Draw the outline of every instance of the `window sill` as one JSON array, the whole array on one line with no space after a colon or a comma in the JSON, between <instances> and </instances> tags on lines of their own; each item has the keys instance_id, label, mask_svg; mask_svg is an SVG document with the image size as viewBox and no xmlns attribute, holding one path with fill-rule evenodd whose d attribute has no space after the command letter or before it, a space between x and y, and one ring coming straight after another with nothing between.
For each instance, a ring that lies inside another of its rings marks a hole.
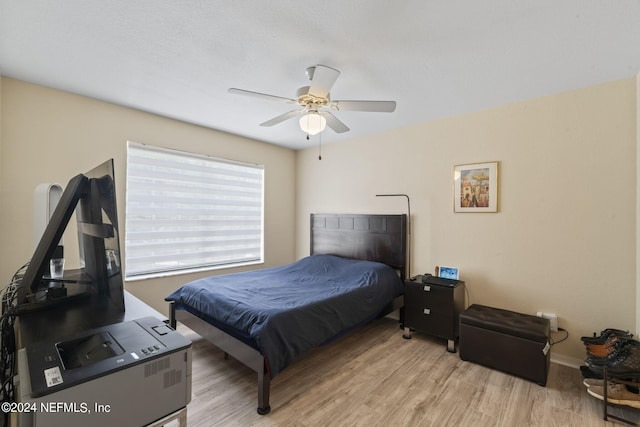
<instances>
[{"instance_id":1,"label":"window sill","mask_svg":"<svg viewBox=\"0 0 640 427\"><path fill-rule=\"evenodd\" d=\"M155 273L137 275L129 277L130 276L125 276L124 280L127 282L132 282L177 276L209 271L213 271L225 269L232 269L247 266L264 264L264 260L259 260L255 261L245 262L240 263L228 264L195 268L180 270Z\"/></svg>"}]
</instances>

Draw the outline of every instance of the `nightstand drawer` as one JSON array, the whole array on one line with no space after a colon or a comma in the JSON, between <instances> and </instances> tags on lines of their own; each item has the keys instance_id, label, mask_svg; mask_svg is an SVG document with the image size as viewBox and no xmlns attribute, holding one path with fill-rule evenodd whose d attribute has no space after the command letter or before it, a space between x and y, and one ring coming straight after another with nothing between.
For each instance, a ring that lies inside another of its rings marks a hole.
<instances>
[{"instance_id":1,"label":"nightstand drawer","mask_svg":"<svg viewBox=\"0 0 640 427\"><path fill-rule=\"evenodd\" d=\"M413 282L407 282L405 288L405 300L409 299L413 305L413 303L420 305L427 305L433 307L451 307L454 288L451 288L434 285L429 285Z\"/></svg>"},{"instance_id":2,"label":"nightstand drawer","mask_svg":"<svg viewBox=\"0 0 640 427\"><path fill-rule=\"evenodd\" d=\"M405 321L406 325L416 330L440 337L447 338L454 336L454 330L453 317L450 309L448 310L441 307L433 306L422 306L414 306L410 309L405 311Z\"/></svg>"}]
</instances>

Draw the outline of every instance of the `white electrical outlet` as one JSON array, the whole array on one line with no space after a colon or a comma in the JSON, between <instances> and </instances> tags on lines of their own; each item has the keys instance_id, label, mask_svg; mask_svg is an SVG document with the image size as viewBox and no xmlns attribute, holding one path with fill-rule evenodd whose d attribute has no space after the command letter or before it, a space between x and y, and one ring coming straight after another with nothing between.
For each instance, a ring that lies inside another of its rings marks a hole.
<instances>
[{"instance_id":1,"label":"white electrical outlet","mask_svg":"<svg viewBox=\"0 0 640 427\"><path fill-rule=\"evenodd\" d=\"M553 333L558 331L558 318L557 314L553 313L538 312L535 314L539 317L543 317L549 319L550 323L550 329Z\"/></svg>"}]
</instances>

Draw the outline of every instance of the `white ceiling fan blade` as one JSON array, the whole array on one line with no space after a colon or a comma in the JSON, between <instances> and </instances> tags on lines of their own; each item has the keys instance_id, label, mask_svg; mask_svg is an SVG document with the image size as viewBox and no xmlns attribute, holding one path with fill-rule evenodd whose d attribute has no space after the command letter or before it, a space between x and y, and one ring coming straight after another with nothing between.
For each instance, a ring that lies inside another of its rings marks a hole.
<instances>
[{"instance_id":1,"label":"white ceiling fan blade","mask_svg":"<svg viewBox=\"0 0 640 427\"><path fill-rule=\"evenodd\" d=\"M278 116L274 118L260 124L260 126L270 127L280 123L286 120L294 117L300 114L306 110L302 109L299 109L301 110L293 110Z\"/></svg>"},{"instance_id":2,"label":"white ceiling fan blade","mask_svg":"<svg viewBox=\"0 0 640 427\"><path fill-rule=\"evenodd\" d=\"M347 126L332 114L326 111L320 111L319 114L326 119L327 124L331 129L337 133L342 133L346 132L350 130Z\"/></svg>"},{"instance_id":3,"label":"white ceiling fan blade","mask_svg":"<svg viewBox=\"0 0 640 427\"><path fill-rule=\"evenodd\" d=\"M311 83L309 89L309 94L319 98L326 98L335 82L340 74L340 71L323 65L317 65L314 67L313 75L311 79Z\"/></svg>"},{"instance_id":4,"label":"white ceiling fan blade","mask_svg":"<svg viewBox=\"0 0 640 427\"><path fill-rule=\"evenodd\" d=\"M396 101L355 101L343 100L341 101L333 101L330 103L330 107L336 110L343 111L352 111L375 112L394 112L396 107Z\"/></svg>"},{"instance_id":5,"label":"white ceiling fan blade","mask_svg":"<svg viewBox=\"0 0 640 427\"><path fill-rule=\"evenodd\" d=\"M233 88L229 88L228 91L229 93L247 96L255 97L269 100L278 101L296 104L298 102L293 99L272 95L251 91L241 89Z\"/></svg>"}]
</instances>

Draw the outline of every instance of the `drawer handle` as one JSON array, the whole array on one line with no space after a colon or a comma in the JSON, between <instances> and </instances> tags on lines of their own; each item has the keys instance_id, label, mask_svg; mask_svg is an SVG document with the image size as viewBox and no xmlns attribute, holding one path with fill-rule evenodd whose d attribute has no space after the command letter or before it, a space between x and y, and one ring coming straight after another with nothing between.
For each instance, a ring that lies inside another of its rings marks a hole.
<instances>
[{"instance_id":1,"label":"drawer handle","mask_svg":"<svg viewBox=\"0 0 640 427\"><path fill-rule=\"evenodd\" d=\"M430 309L426 308L424 310L423 308L423 312L425 315L429 315L430 313Z\"/></svg>"},{"instance_id":2,"label":"drawer handle","mask_svg":"<svg viewBox=\"0 0 640 427\"><path fill-rule=\"evenodd\" d=\"M426 285L424 287L424 291L429 292L430 292L431 288L430 286Z\"/></svg>"}]
</instances>

